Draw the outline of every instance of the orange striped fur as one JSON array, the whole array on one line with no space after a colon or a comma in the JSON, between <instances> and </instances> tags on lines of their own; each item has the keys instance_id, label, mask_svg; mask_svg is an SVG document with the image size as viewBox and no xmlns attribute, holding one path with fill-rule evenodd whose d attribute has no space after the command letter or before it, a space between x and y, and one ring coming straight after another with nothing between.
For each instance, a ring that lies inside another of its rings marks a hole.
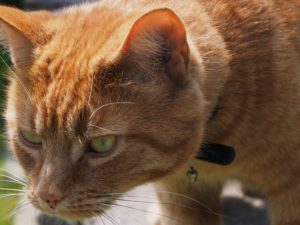
<instances>
[{"instance_id":1,"label":"orange striped fur","mask_svg":"<svg viewBox=\"0 0 300 225\"><path fill-rule=\"evenodd\" d=\"M195 0L177 1L152 0L132 1L122 0L114 1L104 0L98 3L79 5L56 12L25 12L7 7L0 7L0 38L10 51L15 69L10 72L11 79L7 101L6 118L10 145L28 177L29 185L28 196L33 205L45 213L71 219L89 218L102 213L117 196L106 193L123 193L134 187L154 180L158 188L191 196L203 202L215 212L219 212L219 196L222 185L229 178L238 179L262 192L269 203L273 225L300 225L300 182L300 125L300 0ZM233 146L237 152L236 160L228 167L197 161L194 157L202 143L210 142ZM221 223L221 218L201 210L189 210L162 204L163 212L174 215L188 225ZM115 134L118 138L118 144L114 152L106 156L89 156L85 149L93 138ZM44 139L41 149L35 149L25 146L19 134L22 129L34 131ZM190 165L202 172L197 183L189 183L184 174ZM59 199L59 206L54 210L41 200L40 195ZM174 221L162 219L156 224L173 225ZM162 202L169 201L169 197L159 193ZM216 107L220 108L214 118L210 119ZM105 203L99 205L99 200Z\"/></svg>"}]
</instances>

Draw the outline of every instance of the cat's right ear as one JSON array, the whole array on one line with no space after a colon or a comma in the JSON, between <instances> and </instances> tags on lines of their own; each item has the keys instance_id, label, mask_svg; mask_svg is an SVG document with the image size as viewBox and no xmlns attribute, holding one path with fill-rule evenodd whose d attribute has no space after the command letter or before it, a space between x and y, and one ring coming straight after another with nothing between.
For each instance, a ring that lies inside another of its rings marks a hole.
<instances>
[{"instance_id":1,"label":"cat's right ear","mask_svg":"<svg viewBox=\"0 0 300 225\"><path fill-rule=\"evenodd\" d=\"M4 47L8 49L13 63L15 67L20 68L26 67L31 63L34 50L37 46L45 44L49 38L37 18L31 13L26 12L10 7L0 6L0 44L4 45Z\"/></svg>"}]
</instances>

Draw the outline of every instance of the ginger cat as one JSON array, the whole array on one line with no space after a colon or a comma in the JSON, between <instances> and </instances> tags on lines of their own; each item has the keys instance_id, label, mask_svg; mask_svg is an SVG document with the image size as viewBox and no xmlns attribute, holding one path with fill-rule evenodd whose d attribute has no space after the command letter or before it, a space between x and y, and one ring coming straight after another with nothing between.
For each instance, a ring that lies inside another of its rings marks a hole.
<instances>
[{"instance_id":1,"label":"ginger cat","mask_svg":"<svg viewBox=\"0 0 300 225\"><path fill-rule=\"evenodd\" d=\"M219 212L219 196L222 184L228 178L238 179L264 193L268 201L273 225L300 225L300 219L300 0L186 0L182 1L150 0L133 1L123 0L112 1L104 0L98 3L72 7L53 13L44 11L36 12L27 12L0 6L1 39L10 51L14 67L8 92L6 116L10 145L28 177L28 197L35 207L48 214L69 219L83 219L102 214L117 197L122 193L147 182L156 181L158 188L187 195L204 203L215 212ZM236 152L236 159L228 167L194 159L203 143L215 143L233 147ZM192 210L162 204L163 212L177 216L185 225L220 224L222 220L217 214L209 214L202 209ZM190 182L185 175L191 165L199 172L198 181ZM161 218L157 225L170 225L176 222ZM171 196L159 194L163 202ZM197 203L188 202L192 207Z\"/></svg>"}]
</instances>

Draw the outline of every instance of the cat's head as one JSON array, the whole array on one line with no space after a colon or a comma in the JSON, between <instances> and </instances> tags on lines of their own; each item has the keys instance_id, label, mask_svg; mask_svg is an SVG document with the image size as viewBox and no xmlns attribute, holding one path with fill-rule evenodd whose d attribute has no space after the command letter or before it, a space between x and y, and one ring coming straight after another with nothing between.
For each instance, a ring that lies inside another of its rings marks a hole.
<instances>
[{"instance_id":1,"label":"cat's head","mask_svg":"<svg viewBox=\"0 0 300 225\"><path fill-rule=\"evenodd\" d=\"M184 25L177 15L168 9L159 9L143 14L131 12L126 14L118 10L103 6L87 9L76 8L57 14L46 12L26 13L12 8L0 7L0 22L2 43L7 44L14 66L14 72L10 72L10 83L7 102L6 118L10 145L28 177L28 196L34 206L46 213L67 218L82 218L91 217L102 212L119 195L138 185L163 177L175 171L194 155L198 148L202 139L204 102L195 74L199 73L198 68L193 65Z\"/></svg>"}]
</instances>

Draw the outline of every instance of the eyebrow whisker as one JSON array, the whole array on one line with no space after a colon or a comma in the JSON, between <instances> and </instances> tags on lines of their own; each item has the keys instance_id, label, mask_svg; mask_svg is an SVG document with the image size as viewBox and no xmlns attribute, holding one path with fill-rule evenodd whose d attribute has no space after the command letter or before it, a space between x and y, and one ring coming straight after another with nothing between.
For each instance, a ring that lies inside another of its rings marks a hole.
<instances>
[{"instance_id":1,"label":"eyebrow whisker","mask_svg":"<svg viewBox=\"0 0 300 225\"><path fill-rule=\"evenodd\" d=\"M94 113L96 113L102 109L106 107L114 105L122 104L126 105L124 104L137 104L133 102L112 102L110 103L105 104L94 110L90 116L89 120L90 119L96 114Z\"/></svg>"},{"instance_id":2,"label":"eyebrow whisker","mask_svg":"<svg viewBox=\"0 0 300 225\"><path fill-rule=\"evenodd\" d=\"M113 133L113 131L103 127L91 124L89 125L88 126L88 127L92 127L100 129L101 131L110 132L108 133Z\"/></svg>"}]
</instances>

